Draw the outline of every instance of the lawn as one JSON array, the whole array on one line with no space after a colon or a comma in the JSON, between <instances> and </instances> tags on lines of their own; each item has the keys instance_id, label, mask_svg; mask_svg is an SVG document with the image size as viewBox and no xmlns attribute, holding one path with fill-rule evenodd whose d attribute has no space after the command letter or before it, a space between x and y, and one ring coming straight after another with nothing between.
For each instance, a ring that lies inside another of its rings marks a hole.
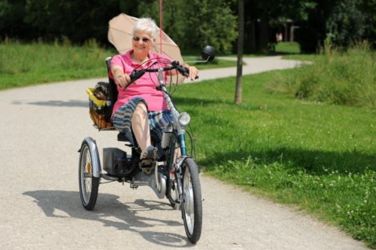
<instances>
[{"instance_id":1,"label":"lawn","mask_svg":"<svg viewBox=\"0 0 376 250\"><path fill-rule=\"evenodd\" d=\"M200 70L216 68L235 67L236 67L236 61L230 59L228 60L215 58L213 62L207 63L200 58L201 57L193 56L184 56L184 61L189 64L196 67Z\"/></svg>"},{"instance_id":2,"label":"lawn","mask_svg":"<svg viewBox=\"0 0 376 250\"><path fill-rule=\"evenodd\" d=\"M53 44L49 44L37 42L29 44L24 44L14 41L6 41L0 44L0 90L15 87L65 80L96 77L102 77L106 75L105 58L112 55L114 51L102 49L93 41L89 42L81 47L71 45L67 42L62 44L58 43Z\"/></svg>"},{"instance_id":3,"label":"lawn","mask_svg":"<svg viewBox=\"0 0 376 250\"><path fill-rule=\"evenodd\" d=\"M28 44L24 44L14 41L5 41L0 43L0 90L9 88L25 86L43 83L77 79L107 77L107 72L105 62L105 58L115 55L117 52L111 49L105 49L101 48L93 41L89 41L83 46L72 46L69 42L48 44L39 42ZM200 69L230 67L235 66L237 62L225 60L216 60L211 64L196 63L198 57L189 56L184 59L191 61L189 63L196 66Z\"/></svg>"},{"instance_id":4,"label":"lawn","mask_svg":"<svg viewBox=\"0 0 376 250\"><path fill-rule=\"evenodd\" d=\"M299 54L301 53L300 49L300 45L296 42L280 42L276 44L275 48L275 52L281 54Z\"/></svg>"},{"instance_id":5,"label":"lawn","mask_svg":"<svg viewBox=\"0 0 376 250\"><path fill-rule=\"evenodd\" d=\"M356 108L299 100L287 95L271 93L265 86L276 79L275 74L291 74L291 70L243 77L243 104L233 105L235 80L231 78L204 82L199 84L181 86L174 95L181 110L188 111L191 115L196 148L196 157L206 173L226 181L242 186L253 193L268 197L280 203L293 204L325 221L335 224L356 238L366 241L372 248L376 246L376 110L367 108Z\"/></svg>"}]
</instances>

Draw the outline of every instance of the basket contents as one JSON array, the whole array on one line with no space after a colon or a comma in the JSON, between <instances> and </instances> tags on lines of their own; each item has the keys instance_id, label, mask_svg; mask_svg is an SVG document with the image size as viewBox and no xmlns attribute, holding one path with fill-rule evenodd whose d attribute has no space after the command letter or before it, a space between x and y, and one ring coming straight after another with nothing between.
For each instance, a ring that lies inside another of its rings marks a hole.
<instances>
[{"instance_id":1,"label":"basket contents","mask_svg":"<svg viewBox=\"0 0 376 250\"><path fill-rule=\"evenodd\" d=\"M108 129L113 127L111 120L112 107L111 102L109 99L109 84L105 82L100 82L96 84L95 88L88 88L86 91L89 97L89 110L90 116L95 126L99 129Z\"/></svg>"}]
</instances>

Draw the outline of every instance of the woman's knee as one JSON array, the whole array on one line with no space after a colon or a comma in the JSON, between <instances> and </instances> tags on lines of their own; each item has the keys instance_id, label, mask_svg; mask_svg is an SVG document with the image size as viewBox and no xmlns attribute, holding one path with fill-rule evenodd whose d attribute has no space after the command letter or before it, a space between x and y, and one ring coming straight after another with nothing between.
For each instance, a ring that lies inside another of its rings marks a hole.
<instances>
[{"instance_id":1,"label":"woman's knee","mask_svg":"<svg viewBox=\"0 0 376 250\"><path fill-rule=\"evenodd\" d=\"M145 104L143 103L138 103L136 107L132 116L132 119L135 118L137 119L138 118L146 119L148 116L147 108Z\"/></svg>"}]
</instances>

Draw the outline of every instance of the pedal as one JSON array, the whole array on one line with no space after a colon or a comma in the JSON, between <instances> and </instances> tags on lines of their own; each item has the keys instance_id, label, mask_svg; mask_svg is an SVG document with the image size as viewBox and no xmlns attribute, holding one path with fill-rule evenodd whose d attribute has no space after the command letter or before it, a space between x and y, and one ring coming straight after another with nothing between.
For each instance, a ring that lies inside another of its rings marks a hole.
<instances>
[{"instance_id":1,"label":"pedal","mask_svg":"<svg viewBox=\"0 0 376 250\"><path fill-rule=\"evenodd\" d=\"M168 170L167 166L163 165L158 165L158 171L161 175L162 174L167 177L168 175Z\"/></svg>"},{"instance_id":2,"label":"pedal","mask_svg":"<svg viewBox=\"0 0 376 250\"><path fill-rule=\"evenodd\" d=\"M177 202L176 201L174 208L176 210L180 210L181 204Z\"/></svg>"},{"instance_id":3,"label":"pedal","mask_svg":"<svg viewBox=\"0 0 376 250\"><path fill-rule=\"evenodd\" d=\"M144 161L146 160L139 162L139 166L142 171L143 172L148 175L150 175L153 171L154 167L155 169L156 163L157 162L150 160L152 161Z\"/></svg>"}]
</instances>

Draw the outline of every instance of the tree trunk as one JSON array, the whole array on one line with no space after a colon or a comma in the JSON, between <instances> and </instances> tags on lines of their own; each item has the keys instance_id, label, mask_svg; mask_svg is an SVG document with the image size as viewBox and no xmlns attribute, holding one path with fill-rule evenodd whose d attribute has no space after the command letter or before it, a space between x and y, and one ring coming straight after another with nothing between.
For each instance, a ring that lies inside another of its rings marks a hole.
<instances>
[{"instance_id":1,"label":"tree trunk","mask_svg":"<svg viewBox=\"0 0 376 250\"><path fill-rule=\"evenodd\" d=\"M264 18L257 22L258 26L258 48L257 47L258 52L262 52L265 53L269 52L269 46L268 48L269 38L269 29L268 24L265 18Z\"/></svg>"},{"instance_id":2,"label":"tree trunk","mask_svg":"<svg viewBox=\"0 0 376 250\"><path fill-rule=\"evenodd\" d=\"M242 59L243 55L244 39L244 0L239 0L238 3L238 11L239 15L238 20L238 26L239 34L238 38L237 59L237 73L236 79L235 100L235 104L240 104L242 101Z\"/></svg>"}]
</instances>

